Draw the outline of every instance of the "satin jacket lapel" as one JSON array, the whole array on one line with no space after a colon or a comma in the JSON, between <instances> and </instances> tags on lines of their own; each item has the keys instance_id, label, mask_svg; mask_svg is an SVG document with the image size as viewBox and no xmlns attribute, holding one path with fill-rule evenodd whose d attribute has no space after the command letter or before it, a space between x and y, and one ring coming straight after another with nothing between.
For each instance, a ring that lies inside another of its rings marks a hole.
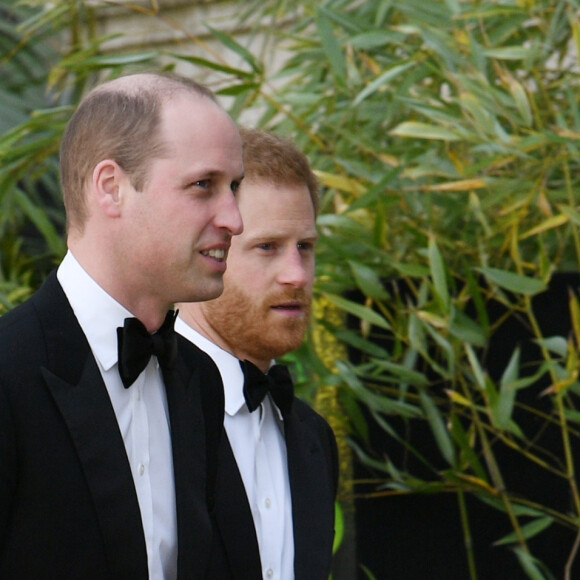
<instances>
[{"instance_id":1,"label":"satin jacket lapel","mask_svg":"<svg viewBox=\"0 0 580 580\"><path fill-rule=\"evenodd\" d=\"M334 521L333 500L334 494L332 482L329 477L328 463L320 442L320 433L316 431L316 425L312 416L302 415L298 408L303 402L295 399L291 412L284 421L292 504L295 552L295 580L326 578L330 565L330 557L333 538Z\"/></svg>"},{"instance_id":2,"label":"satin jacket lapel","mask_svg":"<svg viewBox=\"0 0 580 580\"><path fill-rule=\"evenodd\" d=\"M201 371L198 367L185 365L181 358L176 368L171 372L164 373L171 427L177 514L178 536L178 578L204 578L210 552L212 528L206 499L207 495L206 482L206 455L205 426L200 395Z\"/></svg>"},{"instance_id":3,"label":"satin jacket lapel","mask_svg":"<svg viewBox=\"0 0 580 580\"><path fill-rule=\"evenodd\" d=\"M113 409L100 373L85 337L56 278L53 274L47 281L35 299L43 303L39 311L46 335L46 345L49 353L50 367L42 369L43 377L68 428L82 465L93 500L113 576L119 578L138 578L147 576L147 559L145 543L137 497L124 446Z\"/></svg>"},{"instance_id":4,"label":"satin jacket lapel","mask_svg":"<svg viewBox=\"0 0 580 580\"><path fill-rule=\"evenodd\" d=\"M242 479L227 436L224 430L222 436L219 450L215 512L217 523L227 554L232 580L251 580L262 578L261 565L257 538L250 508Z\"/></svg>"}]
</instances>

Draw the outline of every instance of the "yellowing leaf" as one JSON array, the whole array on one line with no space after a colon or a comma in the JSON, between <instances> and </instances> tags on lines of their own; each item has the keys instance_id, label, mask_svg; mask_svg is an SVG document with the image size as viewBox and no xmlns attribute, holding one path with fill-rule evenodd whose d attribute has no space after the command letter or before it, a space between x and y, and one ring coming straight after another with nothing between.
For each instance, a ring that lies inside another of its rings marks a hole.
<instances>
[{"instance_id":1,"label":"yellowing leaf","mask_svg":"<svg viewBox=\"0 0 580 580\"><path fill-rule=\"evenodd\" d=\"M316 175L322 185L359 196L366 192L366 188L359 182L354 179L349 178L345 176L339 175L317 170L314 171Z\"/></svg>"},{"instance_id":2,"label":"yellowing leaf","mask_svg":"<svg viewBox=\"0 0 580 580\"><path fill-rule=\"evenodd\" d=\"M418 318L425 322L429 323L431 325L436 328L446 328L448 324L444 318L434 315L426 311L418 311L417 314Z\"/></svg>"},{"instance_id":3,"label":"yellowing leaf","mask_svg":"<svg viewBox=\"0 0 580 580\"><path fill-rule=\"evenodd\" d=\"M386 164L392 167L398 167L400 164L400 160L396 157L392 155L385 153L379 153L378 156L379 159Z\"/></svg>"},{"instance_id":4,"label":"yellowing leaf","mask_svg":"<svg viewBox=\"0 0 580 580\"><path fill-rule=\"evenodd\" d=\"M403 137L429 139L448 141L455 141L460 139L460 136L456 133L448 129L426 123L414 122L403 122L393 129L389 134Z\"/></svg>"},{"instance_id":5,"label":"yellowing leaf","mask_svg":"<svg viewBox=\"0 0 580 580\"><path fill-rule=\"evenodd\" d=\"M468 474L462 473L456 473L457 477L462 480L466 481L473 485L484 489L493 496L498 495L498 490L491 486L484 480L478 477L472 476Z\"/></svg>"},{"instance_id":6,"label":"yellowing leaf","mask_svg":"<svg viewBox=\"0 0 580 580\"><path fill-rule=\"evenodd\" d=\"M580 140L580 132L573 131L569 129L555 127L553 130L558 136L576 140Z\"/></svg>"},{"instance_id":7,"label":"yellowing leaf","mask_svg":"<svg viewBox=\"0 0 580 580\"><path fill-rule=\"evenodd\" d=\"M541 224L522 234L519 238L522 240L538 234L558 227L568 223L569 219L568 215L559 214L561 215L554 216L546 220Z\"/></svg>"},{"instance_id":8,"label":"yellowing leaf","mask_svg":"<svg viewBox=\"0 0 580 580\"><path fill-rule=\"evenodd\" d=\"M465 179L465 180L429 185L421 187L421 190L428 191L470 191L474 189L479 189L487 187L487 183L482 179Z\"/></svg>"},{"instance_id":9,"label":"yellowing leaf","mask_svg":"<svg viewBox=\"0 0 580 580\"><path fill-rule=\"evenodd\" d=\"M523 86L513 78L510 78L509 83L509 88L518 110L521 116L525 126L530 127L533 121L532 113L527 94Z\"/></svg>"},{"instance_id":10,"label":"yellowing leaf","mask_svg":"<svg viewBox=\"0 0 580 580\"><path fill-rule=\"evenodd\" d=\"M573 292L569 292L569 306L571 317L572 327L576 344L580 344L580 305L577 296Z\"/></svg>"},{"instance_id":11,"label":"yellowing leaf","mask_svg":"<svg viewBox=\"0 0 580 580\"><path fill-rule=\"evenodd\" d=\"M467 407L473 407L473 402L459 393L455 391L449 389L445 391L451 402Z\"/></svg>"}]
</instances>

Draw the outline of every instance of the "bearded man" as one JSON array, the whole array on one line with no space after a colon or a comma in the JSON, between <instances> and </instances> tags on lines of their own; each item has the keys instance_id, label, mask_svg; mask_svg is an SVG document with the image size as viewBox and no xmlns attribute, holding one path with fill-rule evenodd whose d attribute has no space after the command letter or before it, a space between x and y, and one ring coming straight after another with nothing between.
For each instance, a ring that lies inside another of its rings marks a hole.
<instances>
[{"instance_id":1,"label":"bearded man","mask_svg":"<svg viewBox=\"0 0 580 580\"><path fill-rule=\"evenodd\" d=\"M302 341L308 324L314 275L314 251L317 235L315 220L318 208L317 182L306 158L291 142L264 131L241 129L245 177L236 195L243 224L243 233L232 240L224 276L224 291L219 298L205 302L180 304L176 330L211 356L221 372L225 393L224 432L219 452L215 504L215 516L219 532L213 547L211 579L326 580L330 573L334 532L334 510L338 473L336 441L327 422L302 401L294 397L292 383L287 369L273 360L297 348Z\"/></svg>"}]
</instances>

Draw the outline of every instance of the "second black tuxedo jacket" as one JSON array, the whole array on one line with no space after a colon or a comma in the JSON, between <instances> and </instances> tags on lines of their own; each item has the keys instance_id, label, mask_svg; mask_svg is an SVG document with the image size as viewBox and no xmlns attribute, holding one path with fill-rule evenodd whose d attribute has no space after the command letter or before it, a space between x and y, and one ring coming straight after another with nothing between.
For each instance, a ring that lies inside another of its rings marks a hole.
<instances>
[{"instance_id":1,"label":"second black tuxedo jacket","mask_svg":"<svg viewBox=\"0 0 580 580\"><path fill-rule=\"evenodd\" d=\"M294 562L295 580L328 580L331 567L332 548L334 537L334 504L337 490L338 472L338 457L335 437L327 422L304 402L295 397L290 414L284 419L284 426L292 505L295 557ZM262 572L257 538L250 508L241 476L224 429L220 443L215 502L215 515L218 531L214 543L210 575L213 580L262 580Z\"/></svg>"},{"instance_id":2,"label":"second black tuxedo jacket","mask_svg":"<svg viewBox=\"0 0 580 580\"><path fill-rule=\"evenodd\" d=\"M0 318L0 579L37 580L41 578L93 580L113 580L146 579L148 575L146 549L138 502L124 445L110 400L95 359L54 272L39 291L28 301ZM188 342L180 339L180 358L175 368L164 376L166 387L172 439L178 534L178 578L195 580L207 577L207 567L212 535L212 523L207 504L214 492L206 477L207 458L215 458L223 417L223 391L219 372L209 357Z\"/></svg>"}]
</instances>

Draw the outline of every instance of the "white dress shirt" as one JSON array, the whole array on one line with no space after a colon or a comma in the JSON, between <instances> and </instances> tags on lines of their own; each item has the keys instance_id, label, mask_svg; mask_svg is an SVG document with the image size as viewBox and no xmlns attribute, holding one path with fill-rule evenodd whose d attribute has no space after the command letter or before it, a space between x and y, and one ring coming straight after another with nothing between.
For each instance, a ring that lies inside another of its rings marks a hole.
<instances>
[{"instance_id":1,"label":"white dress shirt","mask_svg":"<svg viewBox=\"0 0 580 580\"><path fill-rule=\"evenodd\" d=\"M294 549L291 496L288 474L286 447L283 431L283 420L279 410L269 397L265 398L261 406L251 414L247 408L243 394L244 377L239 360L204 337L178 317L175 323L175 330L210 355L219 369L224 386L225 404L224 426L245 488L252 514L257 537L264 580L294 580Z\"/></svg>"},{"instance_id":2,"label":"white dress shirt","mask_svg":"<svg viewBox=\"0 0 580 580\"><path fill-rule=\"evenodd\" d=\"M91 348L100 370L114 410L123 439L134 482L140 509L147 550L149 574L150 580L174 580L177 575L177 527L171 439L166 396L162 375L156 357L152 357L145 369L130 388L125 389L121 381L118 370L117 340L116 329L124 324L124 319L133 315L102 289L85 271L69 250L57 271L57 276Z\"/></svg>"}]
</instances>

